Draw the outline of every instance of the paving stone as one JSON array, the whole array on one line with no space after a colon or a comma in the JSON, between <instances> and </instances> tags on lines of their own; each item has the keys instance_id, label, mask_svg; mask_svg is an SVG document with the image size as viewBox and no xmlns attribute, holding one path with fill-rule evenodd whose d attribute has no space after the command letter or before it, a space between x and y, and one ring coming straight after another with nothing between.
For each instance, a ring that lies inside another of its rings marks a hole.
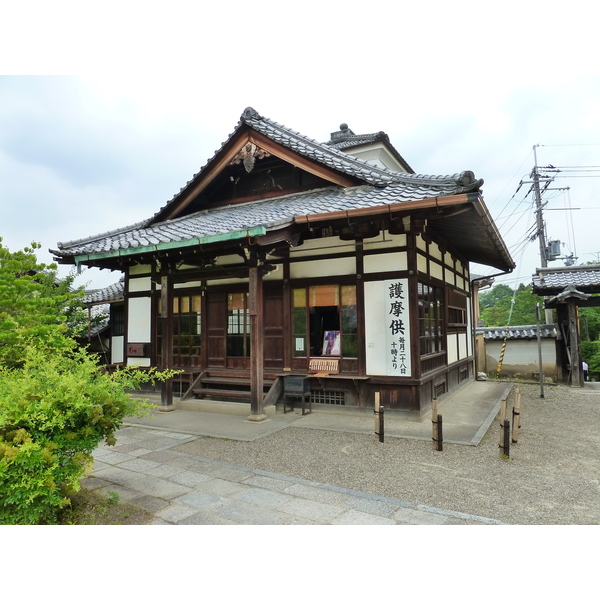
<instances>
[{"instance_id":1,"label":"paving stone","mask_svg":"<svg viewBox=\"0 0 600 600\"><path fill-rule=\"evenodd\" d=\"M255 475L243 480L245 485L253 486L266 489L281 491L290 486L290 482L287 480L282 480L277 478L260 475Z\"/></svg>"},{"instance_id":2,"label":"paving stone","mask_svg":"<svg viewBox=\"0 0 600 600\"><path fill-rule=\"evenodd\" d=\"M344 506L346 502L346 495L342 493L329 490L314 486L302 484L294 484L285 488L285 492L292 495L325 503Z\"/></svg>"},{"instance_id":3,"label":"paving stone","mask_svg":"<svg viewBox=\"0 0 600 600\"><path fill-rule=\"evenodd\" d=\"M166 507L156 512L156 516L165 521L172 523L176 523L185 519L198 512L194 507L177 504L171 504Z\"/></svg>"},{"instance_id":4,"label":"paving stone","mask_svg":"<svg viewBox=\"0 0 600 600\"><path fill-rule=\"evenodd\" d=\"M292 500L292 496L275 491L259 488L248 487L247 489L237 493L232 496L232 499L239 500L260 506L272 508L278 508Z\"/></svg>"},{"instance_id":5,"label":"paving stone","mask_svg":"<svg viewBox=\"0 0 600 600\"><path fill-rule=\"evenodd\" d=\"M337 516L344 512L344 508L337 506L323 504L305 498L293 497L290 502L282 506L280 510L287 513L321 523L329 523Z\"/></svg>"},{"instance_id":6,"label":"paving stone","mask_svg":"<svg viewBox=\"0 0 600 600\"><path fill-rule=\"evenodd\" d=\"M215 494L194 490L182 495L177 498L177 503L186 505L205 510L212 509L230 501Z\"/></svg>"},{"instance_id":7,"label":"paving stone","mask_svg":"<svg viewBox=\"0 0 600 600\"><path fill-rule=\"evenodd\" d=\"M448 517L431 512L427 512L414 509L400 508L393 513L392 518L401 523L420 525L418 524L429 525L443 525L448 523Z\"/></svg>"},{"instance_id":8,"label":"paving stone","mask_svg":"<svg viewBox=\"0 0 600 600\"><path fill-rule=\"evenodd\" d=\"M271 508L240 501L232 501L215 509L215 513L222 517L240 524L249 525L282 525L289 524L293 519L293 515L280 512Z\"/></svg>"},{"instance_id":9,"label":"paving stone","mask_svg":"<svg viewBox=\"0 0 600 600\"><path fill-rule=\"evenodd\" d=\"M126 461L131 460L131 458L129 455L120 453L115 451L108 454L104 454L100 457L102 462L107 463L112 465L116 465ZM95 459L96 454L93 452L93 456Z\"/></svg>"},{"instance_id":10,"label":"paving stone","mask_svg":"<svg viewBox=\"0 0 600 600\"><path fill-rule=\"evenodd\" d=\"M188 517L178 521L178 525L239 525L235 522L215 514L211 511L203 510L194 513Z\"/></svg>"},{"instance_id":11,"label":"paving stone","mask_svg":"<svg viewBox=\"0 0 600 600\"><path fill-rule=\"evenodd\" d=\"M395 525L396 521L390 518L383 517L351 509L345 511L331 521L331 525Z\"/></svg>"},{"instance_id":12,"label":"paving stone","mask_svg":"<svg viewBox=\"0 0 600 600\"><path fill-rule=\"evenodd\" d=\"M122 469L114 466L113 467L105 469L101 471L101 478L113 483L123 485L128 487L135 480L144 478L144 474L129 470Z\"/></svg>"},{"instance_id":13,"label":"paving stone","mask_svg":"<svg viewBox=\"0 0 600 600\"><path fill-rule=\"evenodd\" d=\"M160 510L170 506L170 503L166 500L149 495L139 495L130 501L131 503L144 509L153 514Z\"/></svg>"},{"instance_id":14,"label":"paving stone","mask_svg":"<svg viewBox=\"0 0 600 600\"><path fill-rule=\"evenodd\" d=\"M345 500L347 506L359 511L383 517L391 517L399 508L397 504L348 494Z\"/></svg>"},{"instance_id":15,"label":"paving stone","mask_svg":"<svg viewBox=\"0 0 600 600\"><path fill-rule=\"evenodd\" d=\"M225 479L231 481L242 481L252 476L252 472L244 470L238 469L219 466L214 466L211 472L215 478Z\"/></svg>"},{"instance_id":16,"label":"paving stone","mask_svg":"<svg viewBox=\"0 0 600 600\"><path fill-rule=\"evenodd\" d=\"M220 479L213 478L207 481L200 486L202 491L223 496L231 496L239 492L249 489L248 487L241 483Z\"/></svg>"},{"instance_id":17,"label":"paving stone","mask_svg":"<svg viewBox=\"0 0 600 600\"><path fill-rule=\"evenodd\" d=\"M190 487L196 487L203 486L206 482L211 480L213 476L206 474L180 470L180 472L173 475L169 477L169 480Z\"/></svg>"},{"instance_id":18,"label":"paving stone","mask_svg":"<svg viewBox=\"0 0 600 600\"><path fill-rule=\"evenodd\" d=\"M137 472L141 472L148 471L157 467L162 466L158 462L146 460L146 459L137 458L131 460L120 463L119 464L120 467Z\"/></svg>"},{"instance_id":19,"label":"paving stone","mask_svg":"<svg viewBox=\"0 0 600 600\"><path fill-rule=\"evenodd\" d=\"M195 460L186 456L178 456L169 462L169 464L181 467L183 469L200 473L205 473L207 474L215 472L215 467L209 464L202 461Z\"/></svg>"},{"instance_id":20,"label":"paving stone","mask_svg":"<svg viewBox=\"0 0 600 600\"><path fill-rule=\"evenodd\" d=\"M128 486L142 493L150 495L154 495L160 498L167 499L172 499L183 495L190 491L190 488L173 482L149 475L143 475L141 479L135 479L129 482Z\"/></svg>"},{"instance_id":21,"label":"paving stone","mask_svg":"<svg viewBox=\"0 0 600 600\"><path fill-rule=\"evenodd\" d=\"M146 471L147 474L168 479L180 473L185 471L181 468L173 465L167 464L160 464L160 465L150 470Z\"/></svg>"}]
</instances>

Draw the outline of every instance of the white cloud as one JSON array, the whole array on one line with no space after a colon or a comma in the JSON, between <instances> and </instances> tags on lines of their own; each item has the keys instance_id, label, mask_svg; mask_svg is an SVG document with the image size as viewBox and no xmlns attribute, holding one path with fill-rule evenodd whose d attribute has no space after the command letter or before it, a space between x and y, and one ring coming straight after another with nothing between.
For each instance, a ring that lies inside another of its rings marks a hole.
<instances>
[{"instance_id":1,"label":"white cloud","mask_svg":"<svg viewBox=\"0 0 600 600\"><path fill-rule=\"evenodd\" d=\"M234 129L243 109L250 104L265 116L322 141L344 121L357 133L383 130L415 171L444 175L467 169L485 179L484 194L493 216L503 214L498 226L512 248L524 236L531 211L524 213L523 193L510 200L521 178L527 177L533 165L532 146L537 143L539 164L600 166L600 127L596 114L600 99L600 80L595 62L595 25L586 2L507 2L492 6L473 1L352 5L340 2L306 2L294 5L277 2L234 2L206 5L107 2L100 6L61 1L51 4L22 2L10 9L0 41L1 73L70 73L73 77L0 77L0 234L11 248L22 247L34 239L51 249L56 243L94 234L147 218L167 202L202 167ZM570 185L570 202L583 210L572 212L577 251L583 261L598 251L594 224L598 206L598 178L557 179L557 185ZM549 232L565 241L569 230L564 211L546 211ZM528 244L520 275L527 282L538 263L536 243ZM549 202L549 208L565 205L561 194Z\"/></svg>"}]
</instances>

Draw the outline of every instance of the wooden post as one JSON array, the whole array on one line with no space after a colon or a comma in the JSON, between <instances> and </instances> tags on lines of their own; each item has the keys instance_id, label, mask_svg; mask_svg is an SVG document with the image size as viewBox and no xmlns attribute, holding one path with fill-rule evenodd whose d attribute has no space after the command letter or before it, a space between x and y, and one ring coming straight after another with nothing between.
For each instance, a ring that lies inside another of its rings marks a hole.
<instances>
[{"instance_id":1,"label":"wooden post","mask_svg":"<svg viewBox=\"0 0 600 600\"><path fill-rule=\"evenodd\" d=\"M437 432L438 424L437 426L438 420L438 405L437 398L432 398L432 437L433 449L437 451L437 443L438 437Z\"/></svg>"},{"instance_id":2,"label":"wooden post","mask_svg":"<svg viewBox=\"0 0 600 600\"><path fill-rule=\"evenodd\" d=\"M503 456L508 458L510 454L510 423L509 419L504 419L504 429L503 450L504 448Z\"/></svg>"},{"instance_id":3,"label":"wooden post","mask_svg":"<svg viewBox=\"0 0 600 600\"><path fill-rule=\"evenodd\" d=\"M517 444L520 425L521 396L519 387L518 389L517 387L515 397L515 403L513 409L512 435L512 442Z\"/></svg>"},{"instance_id":4,"label":"wooden post","mask_svg":"<svg viewBox=\"0 0 600 600\"><path fill-rule=\"evenodd\" d=\"M249 271L249 302L250 324L250 359L251 381L251 413L248 418L253 421L261 421L265 419L263 401L264 391L263 374L264 350L263 341L264 337L263 324L263 294L262 273L255 259Z\"/></svg>"},{"instance_id":5,"label":"wooden post","mask_svg":"<svg viewBox=\"0 0 600 600\"><path fill-rule=\"evenodd\" d=\"M166 265L162 267L161 276L161 327L162 337L161 360L161 369L165 370L173 368L173 288L171 279L169 276L169 269ZM173 383L172 378L161 382L161 405L160 410L165 411L170 411L174 409L173 402Z\"/></svg>"},{"instance_id":6,"label":"wooden post","mask_svg":"<svg viewBox=\"0 0 600 600\"><path fill-rule=\"evenodd\" d=\"M438 413L437 422L437 439L438 441L437 446L437 450L439 451L443 451L443 438L442 419L442 415Z\"/></svg>"},{"instance_id":7,"label":"wooden post","mask_svg":"<svg viewBox=\"0 0 600 600\"><path fill-rule=\"evenodd\" d=\"M569 328L571 363L571 383L572 387L583 387L583 380L581 366L581 350L579 340L579 330L578 307L572 300L568 304Z\"/></svg>"},{"instance_id":8,"label":"wooden post","mask_svg":"<svg viewBox=\"0 0 600 600\"><path fill-rule=\"evenodd\" d=\"M536 305L536 326L538 346L539 375L540 387L540 397L544 399L544 380L543 361L541 340L540 327L540 320L541 316L540 311L540 305L538 302Z\"/></svg>"},{"instance_id":9,"label":"wooden post","mask_svg":"<svg viewBox=\"0 0 600 600\"><path fill-rule=\"evenodd\" d=\"M383 443L384 441L384 408L381 404L380 399L380 392L375 392L375 407L374 411L375 415L375 432L378 437L380 442Z\"/></svg>"},{"instance_id":10,"label":"wooden post","mask_svg":"<svg viewBox=\"0 0 600 600\"><path fill-rule=\"evenodd\" d=\"M506 405L507 407L506 399L503 399L501 403L500 416L500 433L499 448L500 458L504 457L506 453L504 448L505 440L505 434L506 412Z\"/></svg>"}]
</instances>

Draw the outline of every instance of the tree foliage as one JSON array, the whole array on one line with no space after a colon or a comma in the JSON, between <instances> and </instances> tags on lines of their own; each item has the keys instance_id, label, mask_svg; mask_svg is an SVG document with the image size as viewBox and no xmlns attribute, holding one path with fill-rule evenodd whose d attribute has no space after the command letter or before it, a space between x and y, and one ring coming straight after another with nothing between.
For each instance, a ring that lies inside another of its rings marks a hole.
<instances>
[{"instance_id":1,"label":"tree foliage","mask_svg":"<svg viewBox=\"0 0 600 600\"><path fill-rule=\"evenodd\" d=\"M498 284L488 291L481 293L479 297L480 311L480 316L486 327L504 327L508 324L514 326L532 325L536 323L536 304L543 302L540 297L532 293L532 286L520 284L516 291L504 284Z\"/></svg>"},{"instance_id":2,"label":"tree foliage","mask_svg":"<svg viewBox=\"0 0 600 600\"><path fill-rule=\"evenodd\" d=\"M41 247L35 243L23 250L12 252L1 244L0 237L0 364L15 366L22 364L25 348L33 347L51 348L60 351L73 347L74 343L73 337L86 320L82 302L83 289L71 291L74 277L72 275L60 280L57 273L56 265L39 263L34 252Z\"/></svg>"},{"instance_id":3,"label":"tree foliage","mask_svg":"<svg viewBox=\"0 0 600 600\"><path fill-rule=\"evenodd\" d=\"M13 253L0 244L0 524L55 523L59 509L69 502L69 494L79 488L79 481L92 462L92 452L103 439L109 444L115 443L114 434L127 416L141 414L148 406L130 398L125 390L139 388L141 383L173 376L171 372L158 373L127 368L110 375L101 371L96 357L79 347L70 335L81 316L80 292L69 291L70 281L57 281L55 267L37 263L34 253L38 245Z\"/></svg>"}]
</instances>

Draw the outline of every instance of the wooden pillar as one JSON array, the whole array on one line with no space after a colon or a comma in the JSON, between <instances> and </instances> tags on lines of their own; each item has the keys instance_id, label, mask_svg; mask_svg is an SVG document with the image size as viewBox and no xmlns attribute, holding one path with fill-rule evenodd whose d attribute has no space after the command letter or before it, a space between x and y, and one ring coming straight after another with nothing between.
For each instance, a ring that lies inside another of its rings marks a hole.
<instances>
[{"instance_id":1,"label":"wooden pillar","mask_svg":"<svg viewBox=\"0 0 600 600\"><path fill-rule=\"evenodd\" d=\"M569 301L568 306L569 330L571 362L571 387L583 387L584 383L581 368L582 356L580 344L579 331L578 306L575 302Z\"/></svg>"},{"instance_id":2,"label":"wooden pillar","mask_svg":"<svg viewBox=\"0 0 600 600\"><path fill-rule=\"evenodd\" d=\"M249 302L250 324L250 359L251 381L251 413L248 418L253 421L261 421L265 419L263 400L263 394L264 335L263 312L263 288L262 273L257 261L253 260L249 272Z\"/></svg>"},{"instance_id":3,"label":"wooden pillar","mask_svg":"<svg viewBox=\"0 0 600 600\"><path fill-rule=\"evenodd\" d=\"M161 271L161 328L162 338L161 361L161 370L173 369L173 285L169 273L169 268L165 264ZM169 411L174 410L173 401L173 383L172 378L161 382L161 405L160 410L165 411Z\"/></svg>"}]
</instances>

